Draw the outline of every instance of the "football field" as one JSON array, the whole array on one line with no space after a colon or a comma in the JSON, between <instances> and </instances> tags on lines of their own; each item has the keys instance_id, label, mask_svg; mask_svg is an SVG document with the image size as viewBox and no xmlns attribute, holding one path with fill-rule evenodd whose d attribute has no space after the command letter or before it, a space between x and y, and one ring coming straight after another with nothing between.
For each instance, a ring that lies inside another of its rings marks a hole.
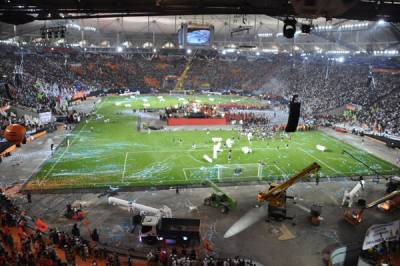
<instances>
[{"instance_id":1,"label":"football field","mask_svg":"<svg viewBox=\"0 0 400 266\"><path fill-rule=\"evenodd\" d=\"M67 136L65 141L43 165L37 174L33 176L25 189L92 188L111 185L118 186L143 187L200 184L207 178L219 182L238 182L283 179L293 175L313 162L317 162L321 167L320 173L322 177L333 179L337 177L363 175L373 175L373 172L341 151L346 150L383 175L399 173L399 168L376 157L318 131L299 132L288 135L279 133L268 139L249 141L236 130L216 131L199 130L191 131L137 131L136 117L132 109L142 108L142 104L148 102L154 108L164 107L165 102L154 96L146 96L147 102L142 97L105 97L97 104L96 114L105 117L97 120L95 116L80 124ZM224 148L212 164L203 159L204 155L212 157L212 137L219 137L225 140L229 138L234 140L232 151L232 159L228 161L228 149ZM257 100L250 98L223 96L216 96L212 102L236 102L259 104ZM180 102L179 96L164 96L169 106ZM328 151L322 152L316 149L316 145L324 145ZM253 152L246 154L242 151L242 147L249 147ZM210 97L197 99L204 102L210 101Z\"/></svg>"}]
</instances>

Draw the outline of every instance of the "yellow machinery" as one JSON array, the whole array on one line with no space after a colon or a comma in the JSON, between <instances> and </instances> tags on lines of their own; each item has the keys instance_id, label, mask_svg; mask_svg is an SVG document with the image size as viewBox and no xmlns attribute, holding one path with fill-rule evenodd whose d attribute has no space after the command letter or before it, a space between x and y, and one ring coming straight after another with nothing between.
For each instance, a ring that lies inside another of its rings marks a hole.
<instances>
[{"instance_id":1,"label":"yellow machinery","mask_svg":"<svg viewBox=\"0 0 400 266\"><path fill-rule=\"evenodd\" d=\"M280 219L292 219L286 216L286 198L293 198L286 195L286 190L299 180L301 178L309 174L317 172L321 167L320 165L314 162L310 165L297 174L293 176L283 183L279 184L275 183L271 184L268 191L264 192L260 192L257 196L257 200L261 202L268 201L268 216Z\"/></svg>"},{"instance_id":2,"label":"yellow machinery","mask_svg":"<svg viewBox=\"0 0 400 266\"><path fill-rule=\"evenodd\" d=\"M366 205L361 207L360 209L356 209L354 210L350 208L346 208L344 211L344 219L349 223L355 225L361 223L364 210L369 209L382 203L384 203L400 195L400 190L396 190L387 195L372 202Z\"/></svg>"},{"instance_id":3,"label":"yellow machinery","mask_svg":"<svg viewBox=\"0 0 400 266\"><path fill-rule=\"evenodd\" d=\"M173 91L178 92L183 92L184 90L184 86L187 75L188 71L189 72L192 61L192 59L189 59L186 64L183 71L182 72L178 78L176 83L175 90Z\"/></svg>"}]
</instances>

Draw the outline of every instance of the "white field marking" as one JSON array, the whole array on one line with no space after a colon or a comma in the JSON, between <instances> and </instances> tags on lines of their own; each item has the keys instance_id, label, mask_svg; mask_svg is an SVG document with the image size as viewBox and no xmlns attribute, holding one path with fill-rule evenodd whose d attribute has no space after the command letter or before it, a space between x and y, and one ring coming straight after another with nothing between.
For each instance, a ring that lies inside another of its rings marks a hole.
<instances>
[{"instance_id":1,"label":"white field marking","mask_svg":"<svg viewBox=\"0 0 400 266\"><path fill-rule=\"evenodd\" d=\"M248 178L249 179L256 178L259 176L247 176L243 177L239 175L240 176L235 176L235 175L228 177L225 178L225 177L220 178L217 173L217 176L218 180L231 179L244 179ZM256 163L249 163L245 164L225 164L221 166L229 166L227 168L227 169L231 168L235 166L252 166L257 167L257 173L258 171L258 164Z\"/></svg>"},{"instance_id":2,"label":"white field marking","mask_svg":"<svg viewBox=\"0 0 400 266\"><path fill-rule=\"evenodd\" d=\"M274 163L275 168L276 168L280 171L282 176L287 175L285 171L283 171L280 167L275 164Z\"/></svg>"},{"instance_id":3,"label":"white field marking","mask_svg":"<svg viewBox=\"0 0 400 266\"><path fill-rule=\"evenodd\" d=\"M256 176L241 176L235 177L237 176L233 176L229 177L225 177L227 178L222 177L221 180L227 179L226 180L232 179L230 180L237 179L241 180L248 179L253 179L258 177ZM201 169L201 167L195 167L191 168L182 168L183 171L186 175L186 171L190 172L195 171L197 171ZM253 163L250 163L246 164L229 164L228 166L242 166L249 165L253 166L257 165ZM282 178L286 176L285 174L280 174L282 175L274 175L274 176ZM272 165L267 165L270 166ZM270 174L269 176L271 176Z\"/></svg>"},{"instance_id":4,"label":"white field marking","mask_svg":"<svg viewBox=\"0 0 400 266\"><path fill-rule=\"evenodd\" d=\"M166 150L162 151L158 150L146 150L142 151L128 152L133 154L138 153L167 153L184 152L189 152L206 151L210 151L212 150L211 146L210 149L199 149L191 150L185 149L175 150ZM259 147L261 148L252 148L252 150L276 150L273 148L263 148ZM241 149L237 148L239 149L231 149L234 151L241 151Z\"/></svg>"},{"instance_id":5,"label":"white field marking","mask_svg":"<svg viewBox=\"0 0 400 266\"><path fill-rule=\"evenodd\" d=\"M347 162L341 158L325 158L325 160L336 161L343 162Z\"/></svg>"},{"instance_id":6,"label":"white field marking","mask_svg":"<svg viewBox=\"0 0 400 266\"><path fill-rule=\"evenodd\" d=\"M123 169L122 178L122 182L124 182L125 173L126 169L126 165L128 156L128 152L126 152L125 157L124 165Z\"/></svg>"},{"instance_id":7,"label":"white field marking","mask_svg":"<svg viewBox=\"0 0 400 266\"><path fill-rule=\"evenodd\" d=\"M340 172L339 172L333 168L331 167L327 164L310 153L302 148L297 148L299 149L311 157L318 161L322 164L326 166L328 168L335 172L335 173L340 174Z\"/></svg>"},{"instance_id":8,"label":"white field marking","mask_svg":"<svg viewBox=\"0 0 400 266\"><path fill-rule=\"evenodd\" d=\"M231 166L253 166L257 167L258 165L258 163L235 163L237 164L233 163L231 164L218 164L216 165L224 166L226 168L231 168Z\"/></svg>"},{"instance_id":9,"label":"white field marking","mask_svg":"<svg viewBox=\"0 0 400 266\"><path fill-rule=\"evenodd\" d=\"M271 168L272 164L266 164L268 165L263 165L262 168L262 172L260 173L265 173L267 170L265 169L268 169L268 174L267 177L271 176L271 172L272 170ZM260 181L262 181L263 175L260 176ZM283 173L285 172L281 171L281 177L283 177Z\"/></svg>"},{"instance_id":10,"label":"white field marking","mask_svg":"<svg viewBox=\"0 0 400 266\"><path fill-rule=\"evenodd\" d=\"M360 146L365 148L360 148L352 143L348 142L344 139L341 139L336 136L332 135L328 133L322 132L324 134L331 138L336 142L340 144L345 148L349 148L346 146L351 146L349 147L354 148L362 152L362 153L366 153L373 156L372 157L372 158L375 162L380 163L379 157L377 156L366 147L364 146ZM382 161L390 163L388 161L381 159ZM395 169L391 168L394 170L397 170ZM358 151L355 152L359 153Z\"/></svg>"},{"instance_id":11,"label":"white field marking","mask_svg":"<svg viewBox=\"0 0 400 266\"><path fill-rule=\"evenodd\" d=\"M358 175L362 174L367 175L372 175L370 176L374 175L374 174L367 170L365 170L361 171L357 172L359 171L341 172L339 173L343 174L345 174L340 176L354 175ZM379 172L383 174L393 174L393 172L394 170L387 169L385 170L376 170Z\"/></svg>"},{"instance_id":12,"label":"white field marking","mask_svg":"<svg viewBox=\"0 0 400 266\"><path fill-rule=\"evenodd\" d=\"M144 181L142 180L129 179L131 180L127 181L130 184L142 183ZM105 182L101 183L91 183L91 185L105 185L105 184L109 185L111 183L109 182ZM197 170L200 168L183 168L184 171L190 170L194 169ZM175 179L175 181L179 182L183 182L187 180L185 179L181 179ZM246 176L241 178L242 180L246 180ZM252 177L248 177L247 179L250 179L254 177ZM155 184L158 181L154 181ZM279 177L279 175L276 176ZM281 178L283 177L282 175ZM294 204L297 205L299 204Z\"/></svg>"},{"instance_id":13,"label":"white field marking","mask_svg":"<svg viewBox=\"0 0 400 266\"><path fill-rule=\"evenodd\" d=\"M85 123L81 129L80 129L78 133L74 138L70 144L70 146L69 144L61 155L47 172L45 176L44 177L40 179L39 184L40 185L44 182L55 167L63 157L68 150L71 145L72 147L72 145L75 141L80 135L83 129L85 129L87 125L87 123ZM103 100L100 104L99 108L103 105L105 101ZM82 122L83 124L83 121Z\"/></svg>"},{"instance_id":14,"label":"white field marking","mask_svg":"<svg viewBox=\"0 0 400 266\"><path fill-rule=\"evenodd\" d=\"M46 179L55 167L63 157L67 151L68 151L70 146L72 146L72 145L79 136L81 132L86 126L88 124L84 124L84 126L80 129L78 133L70 144L71 145L67 146L63 153L60 156L52 166L47 172L45 176L41 179L42 182Z\"/></svg>"},{"instance_id":15,"label":"white field marking","mask_svg":"<svg viewBox=\"0 0 400 266\"><path fill-rule=\"evenodd\" d=\"M185 180L188 181L187 175L185 169L182 169L182 170L184 174Z\"/></svg>"},{"instance_id":16,"label":"white field marking","mask_svg":"<svg viewBox=\"0 0 400 266\"><path fill-rule=\"evenodd\" d=\"M159 162L161 163L165 163L167 161L171 160L175 160L181 156L175 156L177 155L170 157L165 159L165 160ZM128 179L135 178L145 178L142 176L134 175L130 175ZM127 155L126 156L132 152L126 152ZM165 177L161 177L164 179L168 178L167 176ZM143 171L145 168L147 167L143 168Z\"/></svg>"},{"instance_id":17,"label":"white field marking","mask_svg":"<svg viewBox=\"0 0 400 266\"><path fill-rule=\"evenodd\" d=\"M243 164L218 164L216 165L223 166L227 166L225 167L220 167L223 168L228 169L233 167L234 166L253 166L255 167L259 164L255 163L245 163ZM200 167L195 167L183 168L181 169L190 170L198 170L202 168L206 168L204 169L210 168L214 168L211 166L198 166Z\"/></svg>"},{"instance_id":18,"label":"white field marking","mask_svg":"<svg viewBox=\"0 0 400 266\"><path fill-rule=\"evenodd\" d=\"M188 157L189 155L191 159L201 164L201 163L205 163L204 162L197 159L192 155L190 151L188 151Z\"/></svg>"},{"instance_id":19,"label":"white field marking","mask_svg":"<svg viewBox=\"0 0 400 266\"><path fill-rule=\"evenodd\" d=\"M120 184L119 182L115 183L110 182L112 183L105 181L107 182L95 183L90 183L90 185L95 186L112 185L116 185ZM133 181L129 181L128 180L129 184L133 184L143 182L143 180L135 180ZM184 182L186 180L182 179L174 179L174 181L180 182ZM152 183L156 185L158 183L155 181Z\"/></svg>"}]
</instances>

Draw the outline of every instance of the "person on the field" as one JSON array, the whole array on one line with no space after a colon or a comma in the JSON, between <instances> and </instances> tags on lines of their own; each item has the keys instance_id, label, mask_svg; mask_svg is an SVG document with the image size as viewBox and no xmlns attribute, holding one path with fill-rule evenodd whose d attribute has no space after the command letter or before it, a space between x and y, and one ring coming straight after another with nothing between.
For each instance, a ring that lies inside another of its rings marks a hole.
<instances>
[{"instance_id":1,"label":"person on the field","mask_svg":"<svg viewBox=\"0 0 400 266\"><path fill-rule=\"evenodd\" d=\"M95 229L92 231L91 238L94 242L99 242L99 236L97 230L98 229Z\"/></svg>"},{"instance_id":2,"label":"person on the field","mask_svg":"<svg viewBox=\"0 0 400 266\"><path fill-rule=\"evenodd\" d=\"M76 223L73 225L72 231L71 229L71 234L76 237L80 237L80 231Z\"/></svg>"},{"instance_id":3,"label":"person on the field","mask_svg":"<svg viewBox=\"0 0 400 266\"><path fill-rule=\"evenodd\" d=\"M228 152L228 161L229 163L232 159L232 150L231 148Z\"/></svg>"},{"instance_id":4,"label":"person on the field","mask_svg":"<svg viewBox=\"0 0 400 266\"><path fill-rule=\"evenodd\" d=\"M250 131L247 135L247 138L250 144L252 141L253 135Z\"/></svg>"},{"instance_id":5,"label":"person on the field","mask_svg":"<svg viewBox=\"0 0 400 266\"><path fill-rule=\"evenodd\" d=\"M30 191L28 191L27 194L27 199L28 203L32 203L32 196Z\"/></svg>"}]
</instances>

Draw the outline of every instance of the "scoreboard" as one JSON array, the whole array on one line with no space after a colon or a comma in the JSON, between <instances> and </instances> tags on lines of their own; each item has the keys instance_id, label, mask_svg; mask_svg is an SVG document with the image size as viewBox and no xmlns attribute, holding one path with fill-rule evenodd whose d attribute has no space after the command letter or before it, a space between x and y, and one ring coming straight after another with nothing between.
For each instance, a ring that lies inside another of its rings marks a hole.
<instances>
[{"instance_id":1,"label":"scoreboard","mask_svg":"<svg viewBox=\"0 0 400 266\"><path fill-rule=\"evenodd\" d=\"M214 26L209 24L184 23L178 31L178 38L179 46L184 48L189 47L204 47L211 46L213 42L214 36Z\"/></svg>"}]
</instances>

